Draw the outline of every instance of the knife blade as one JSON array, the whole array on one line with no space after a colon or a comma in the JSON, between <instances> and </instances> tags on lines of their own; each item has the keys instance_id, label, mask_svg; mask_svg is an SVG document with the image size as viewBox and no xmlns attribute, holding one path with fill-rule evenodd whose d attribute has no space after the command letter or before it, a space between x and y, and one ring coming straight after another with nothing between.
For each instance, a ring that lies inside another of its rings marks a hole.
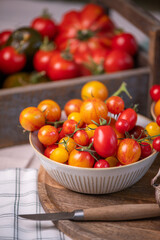
<instances>
[{"instance_id":1,"label":"knife blade","mask_svg":"<svg viewBox=\"0 0 160 240\"><path fill-rule=\"evenodd\" d=\"M144 219L148 218L159 217L160 215L160 209L158 205L159 204L126 204L122 205L113 205L95 208L90 208L86 209L76 210L72 212L61 212L51 213L35 214L31 214L19 215L19 217L38 221L45 221L49 220L54 221L64 220L83 221L122 221L129 220Z\"/></svg>"}]
</instances>

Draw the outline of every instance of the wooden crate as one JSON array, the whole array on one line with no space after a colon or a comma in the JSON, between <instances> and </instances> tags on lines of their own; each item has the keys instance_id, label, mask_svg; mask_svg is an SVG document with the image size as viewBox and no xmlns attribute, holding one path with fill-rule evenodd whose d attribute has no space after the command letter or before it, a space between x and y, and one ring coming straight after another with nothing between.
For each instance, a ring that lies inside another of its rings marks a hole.
<instances>
[{"instance_id":1,"label":"wooden crate","mask_svg":"<svg viewBox=\"0 0 160 240\"><path fill-rule=\"evenodd\" d=\"M16 88L0 90L0 148L24 143L28 142L28 133L23 133L19 123L19 114L25 107L32 106L37 106L40 101L47 98L52 99L58 102L62 109L67 101L72 98L80 98L81 87L88 81L97 80L101 81L108 87L110 95L117 90L121 83L125 81L133 98L132 101L124 95L124 99L128 107L135 103L139 103L139 112L144 115L149 115L149 105L150 105L148 92L150 87L153 83L156 83L159 78L160 73L158 70L158 64L160 61L160 39L160 24L157 20L128 1L122 0L116 0L112 1L108 0L95 1L104 7L113 9L120 13L128 20L133 23L136 27L149 36L150 42L148 57L145 57L143 53L140 51L138 60L139 64L138 68L112 74L105 74L97 76L85 77L74 79L65 80L57 82L52 82Z\"/></svg>"}]
</instances>

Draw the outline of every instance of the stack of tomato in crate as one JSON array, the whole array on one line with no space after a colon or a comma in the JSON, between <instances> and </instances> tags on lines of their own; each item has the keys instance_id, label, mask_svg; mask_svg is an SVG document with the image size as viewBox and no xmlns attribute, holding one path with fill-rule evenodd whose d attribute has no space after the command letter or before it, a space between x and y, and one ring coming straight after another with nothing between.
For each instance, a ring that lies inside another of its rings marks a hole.
<instances>
[{"instance_id":1,"label":"stack of tomato in crate","mask_svg":"<svg viewBox=\"0 0 160 240\"><path fill-rule=\"evenodd\" d=\"M133 68L135 67L135 58L138 48L135 38L132 34L125 32L121 29L118 29L110 17L105 12L103 8L95 4L88 4L80 11L72 10L64 14L61 21L57 23L49 16L48 12L44 11L43 15L31 20L30 26L23 27L10 31L4 29L0 34L0 71L3 76L3 80L2 87L6 88L31 84L42 82L53 81L76 78L76 77L94 75L115 72Z\"/></svg>"}]
</instances>

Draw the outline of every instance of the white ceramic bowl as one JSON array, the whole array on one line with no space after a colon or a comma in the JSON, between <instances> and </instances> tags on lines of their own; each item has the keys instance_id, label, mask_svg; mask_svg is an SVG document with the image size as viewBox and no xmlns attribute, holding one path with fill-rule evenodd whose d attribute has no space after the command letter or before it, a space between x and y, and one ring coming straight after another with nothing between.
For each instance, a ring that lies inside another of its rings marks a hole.
<instances>
[{"instance_id":1,"label":"white ceramic bowl","mask_svg":"<svg viewBox=\"0 0 160 240\"><path fill-rule=\"evenodd\" d=\"M35 152L35 153L40 160L43 167L54 180L64 187L77 192L89 194L105 194L119 191L124 189L134 184L143 177L150 167L154 161L158 153L155 151L148 157L135 163L129 165L100 169L88 168L84 168L74 167L56 162L53 161L43 155L43 146L39 141L37 137L37 132L32 132L29 137L30 143ZM146 126L151 120L143 116L138 115L138 119L137 124L142 126Z\"/></svg>"},{"instance_id":2,"label":"white ceramic bowl","mask_svg":"<svg viewBox=\"0 0 160 240\"><path fill-rule=\"evenodd\" d=\"M152 102L150 110L152 117L156 122L156 117L154 109L155 107L155 102Z\"/></svg>"}]
</instances>

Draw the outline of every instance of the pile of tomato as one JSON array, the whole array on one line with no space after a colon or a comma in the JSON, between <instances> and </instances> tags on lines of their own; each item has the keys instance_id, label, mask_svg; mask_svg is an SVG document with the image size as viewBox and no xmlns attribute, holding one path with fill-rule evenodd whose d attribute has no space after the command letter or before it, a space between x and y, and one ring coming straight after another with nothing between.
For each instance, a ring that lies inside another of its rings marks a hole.
<instances>
[{"instance_id":1,"label":"pile of tomato","mask_svg":"<svg viewBox=\"0 0 160 240\"><path fill-rule=\"evenodd\" d=\"M65 13L59 23L55 22L48 13L44 12L42 16L36 17L31 21L30 25L13 30L8 30L6 29L0 32L0 71L5 77L5 82L2 87L11 87L24 85L47 81L56 81L66 79L70 79L78 77L120 71L135 67L135 56L137 55L138 47L135 37L132 34L117 28L115 24L109 16L105 12L103 8L95 4L86 4L81 11L71 10ZM34 76L27 75L26 71L32 73L32 71L42 74L34 74Z\"/></svg>"},{"instance_id":2,"label":"pile of tomato","mask_svg":"<svg viewBox=\"0 0 160 240\"><path fill-rule=\"evenodd\" d=\"M127 93L130 97L124 82L120 87L112 96L107 96L109 95L107 87L101 81L92 81L85 83L81 90L81 99L70 99L65 105L63 111L62 110L58 103L50 99L46 99L40 102L37 107L30 106L22 110L19 117L20 124L26 131L38 131L37 135L39 140L44 145L44 155L54 161L72 166L88 168L104 168L120 166L131 164L147 157L152 154L153 149L160 151L160 125L155 122L150 122L145 128L137 124L137 112L131 108L126 108L123 99L118 95L123 91ZM65 112L65 117L63 116Z\"/></svg>"}]
</instances>

